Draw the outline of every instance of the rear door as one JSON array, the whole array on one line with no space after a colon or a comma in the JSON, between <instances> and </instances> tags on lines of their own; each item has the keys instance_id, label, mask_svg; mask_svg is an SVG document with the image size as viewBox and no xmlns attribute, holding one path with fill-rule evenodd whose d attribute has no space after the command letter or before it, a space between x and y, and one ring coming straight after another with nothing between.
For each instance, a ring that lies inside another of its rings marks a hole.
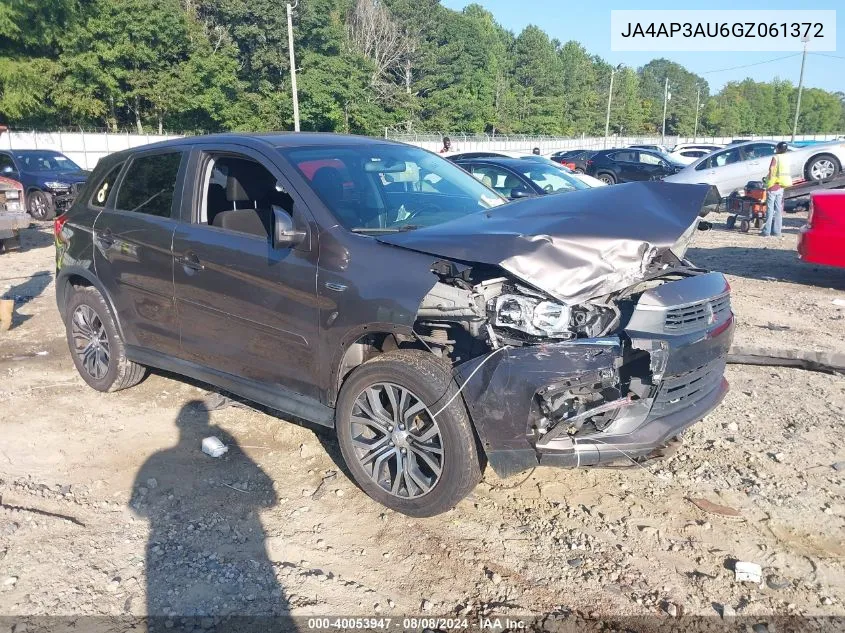
<instances>
[{"instance_id":1,"label":"rear door","mask_svg":"<svg viewBox=\"0 0 845 633\"><path fill-rule=\"evenodd\" d=\"M105 190L97 194L110 203L99 214L94 224L94 262L97 275L111 296L123 329L126 343L169 355L179 353L178 325L174 300L172 240L180 210L180 200L186 161L184 148L144 152L133 155L124 170L115 195L110 197Z\"/></svg>"},{"instance_id":2,"label":"rear door","mask_svg":"<svg viewBox=\"0 0 845 633\"><path fill-rule=\"evenodd\" d=\"M739 147L730 147L714 153L695 167L696 173L702 177L701 182L717 186L721 196L726 197L734 191L744 186L749 179L747 166L743 164Z\"/></svg>"},{"instance_id":3,"label":"rear door","mask_svg":"<svg viewBox=\"0 0 845 633\"><path fill-rule=\"evenodd\" d=\"M642 179L639 174L640 166L638 159L639 150L631 149L615 152L617 153L608 155L610 162L616 166L617 178L619 182L628 182Z\"/></svg>"},{"instance_id":4,"label":"rear door","mask_svg":"<svg viewBox=\"0 0 845 633\"><path fill-rule=\"evenodd\" d=\"M317 398L317 378L318 300L316 292L317 260L317 231L311 228L312 218L273 159L250 147L228 144L198 144L191 159L190 180L194 191L186 192L183 223L176 230L173 246L175 258L174 276L184 359L217 371ZM280 206L293 215L296 224L309 232L306 241L296 247L277 249L272 244L272 205Z\"/></svg>"}]
</instances>

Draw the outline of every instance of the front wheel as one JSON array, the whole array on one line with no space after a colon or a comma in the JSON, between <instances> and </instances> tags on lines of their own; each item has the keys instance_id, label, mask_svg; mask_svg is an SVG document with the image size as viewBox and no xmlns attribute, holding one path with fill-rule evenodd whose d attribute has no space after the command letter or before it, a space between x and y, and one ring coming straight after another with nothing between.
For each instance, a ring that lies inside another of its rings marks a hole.
<instances>
[{"instance_id":1,"label":"front wheel","mask_svg":"<svg viewBox=\"0 0 845 633\"><path fill-rule=\"evenodd\" d=\"M55 217L55 205L52 196L40 190L34 190L27 195L27 209L32 218L39 220L49 220Z\"/></svg>"},{"instance_id":2,"label":"front wheel","mask_svg":"<svg viewBox=\"0 0 845 633\"><path fill-rule=\"evenodd\" d=\"M429 517L450 510L477 485L481 473L475 438L467 412L454 384L449 364L424 351L404 350L381 355L356 368L341 388L336 411L336 428L343 457L357 484L372 498L391 509L413 517Z\"/></svg>"}]
</instances>

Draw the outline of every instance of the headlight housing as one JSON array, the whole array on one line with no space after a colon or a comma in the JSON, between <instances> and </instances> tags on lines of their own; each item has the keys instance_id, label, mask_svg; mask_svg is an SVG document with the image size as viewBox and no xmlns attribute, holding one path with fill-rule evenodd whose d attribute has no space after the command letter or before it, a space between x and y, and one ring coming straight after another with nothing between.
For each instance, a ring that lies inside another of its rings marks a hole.
<instances>
[{"instance_id":1,"label":"headlight housing","mask_svg":"<svg viewBox=\"0 0 845 633\"><path fill-rule=\"evenodd\" d=\"M65 182L57 181L50 181L44 183L46 188L56 191L63 191L71 189L71 184Z\"/></svg>"},{"instance_id":2,"label":"headlight housing","mask_svg":"<svg viewBox=\"0 0 845 633\"><path fill-rule=\"evenodd\" d=\"M494 325L518 330L534 336L541 336L555 338L572 338L575 334L570 330L571 312L569 306L528 296L515 294L504 294L496 297L494 309Z\"/></svg>"},{"instance_id":3,"label":"headlight housing","mask_svg":"<svg viewBox=\"0 0 845 633\"><path fill-rule=\"evenodd\" d=\"M12 189L4 191L6 200L20 200L20 190L16 189Z\"/></svg>"}]
</instances>

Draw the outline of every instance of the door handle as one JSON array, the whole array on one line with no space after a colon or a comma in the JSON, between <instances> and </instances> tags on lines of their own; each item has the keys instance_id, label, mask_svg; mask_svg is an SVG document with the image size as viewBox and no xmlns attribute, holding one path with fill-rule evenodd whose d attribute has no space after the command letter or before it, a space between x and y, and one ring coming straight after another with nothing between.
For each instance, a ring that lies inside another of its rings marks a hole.
<instances>
[{"instance_id":1,"label":"door handle","mask_svg":"<svg viewBox=\"0 0 845 633\"><path fill-rule=\"evenodd\" d=\"M196 254L190 251L184 255L176 258L177 262L187 269L189 269L197 271L204 270L205 266L200 261Z\"/></svg>"},{"instance_id":2,"label":"door handle","mask_svg":"<svg viewBox=\"0 0 845 633\"><path fill-rule=\"evenodd\" d=\"M101 232L97 239L101 246L107 249L112 247L115 242L112 232L108 227L105 230Z\"/></svg>"}]
</instances>

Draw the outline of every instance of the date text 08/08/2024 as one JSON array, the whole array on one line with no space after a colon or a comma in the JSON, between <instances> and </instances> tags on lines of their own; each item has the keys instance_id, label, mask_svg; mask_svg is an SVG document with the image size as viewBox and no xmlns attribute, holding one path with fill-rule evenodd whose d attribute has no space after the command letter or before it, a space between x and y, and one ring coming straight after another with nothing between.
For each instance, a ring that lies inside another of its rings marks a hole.
<instances>
[{"instance_id":1,"label":"date text 08/08/2024","mask_svg":"<svg viewBox=\"0 0 845 633\"><path fill-rule=\"evenodd\" d=\"M307 629L311 631L351 630L386 630L397 629L414 631L437 630L459 630L500 631L523 630L527 628L527 622L514 618L486 617L474 619L464 618L416 617L395 618L387 617L327 617L325 618L309 618L307 622Z\"/></svg>"}]
</instances>

